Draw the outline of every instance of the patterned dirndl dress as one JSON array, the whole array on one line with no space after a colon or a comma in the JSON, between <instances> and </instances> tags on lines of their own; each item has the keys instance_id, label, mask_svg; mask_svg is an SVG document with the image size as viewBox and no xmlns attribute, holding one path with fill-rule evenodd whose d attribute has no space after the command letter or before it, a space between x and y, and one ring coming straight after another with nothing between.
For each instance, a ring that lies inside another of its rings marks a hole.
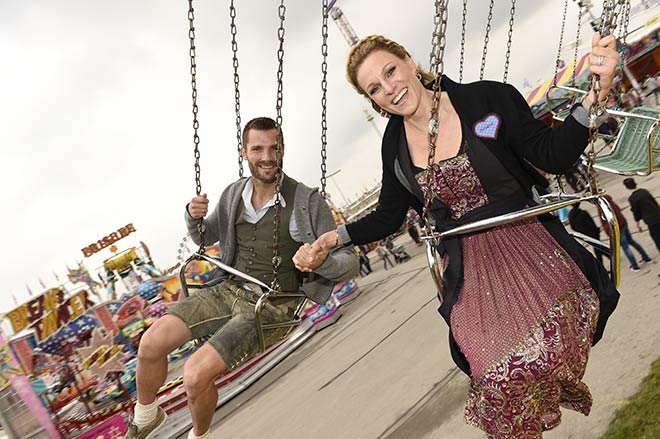
<instances>
[{"instance_id":1,"label":"patterned dirndl dress","mask_svg":"<svg viewBox=\"0 0 660 439\"><path fill-rule=\"evenodd\" d=\"M465 409L465 421L485 431L491 438L534 439L560 423L560 406L588 415L593 400L588 388L581 380L584 375L599 311L599 302L587 279L573 260L536 218L520 220L462 238L464 279L458 298L451 311L450 324L454 338L471 367L471 382ZM490 202L466 152L470 147L465 136L459 155L434 165L431 186L435 196L448 206L454 219ZM426 190L424 171L416 175L422 191ZM475 137L476 147L483 151L487 148Z\"/></svg>"}]
</instances>

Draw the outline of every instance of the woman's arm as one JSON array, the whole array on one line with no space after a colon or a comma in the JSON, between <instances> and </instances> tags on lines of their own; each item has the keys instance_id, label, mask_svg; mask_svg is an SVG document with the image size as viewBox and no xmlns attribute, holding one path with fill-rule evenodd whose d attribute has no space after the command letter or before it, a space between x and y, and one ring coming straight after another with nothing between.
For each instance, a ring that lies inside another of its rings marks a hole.
<instances>
[{"instance_id":1,"label":"woman's arm","mask_svg":"<svg viewBox=\"0 0 660 439\"><path fill-rule=\"evenodd\" d=\"M345 231L347 235L340 232L340 236L351 238L349 242L342 238L343 244L352 243L358 245L375 241L390 235L398 230L402 225L410 205L410 197L412 196L397 179L392 169L389 169L385 163L383 163L383 176L381 189L378 201L378 205L375 210L363 218L345 226Z\"/></svg>"},{"instance_id":2,"label":"woman's arm","mask_svg":"<svg viewBox=\"0 0 660 439\"><path fill-rule=\"evenodd\" d=\"M509 97L513 103L519 126L518 136L512 140L511 145L517 153L534 165L547 172L558 174L564 174L577 160L589 141L589 116L588 112L592 104L596 99L595 92L592 88L581 104L574 107L571 115L559 127L551 128L541 121L535 119L527 103L520 93L513 87L507 85ZM599 34L595 34L592 39L592 52L589 58L591 73L600 77L600 89L597 107L607 98L612 82L618 60L614 37L610 36L601 38Z\"/></svg>"}]
</instances>

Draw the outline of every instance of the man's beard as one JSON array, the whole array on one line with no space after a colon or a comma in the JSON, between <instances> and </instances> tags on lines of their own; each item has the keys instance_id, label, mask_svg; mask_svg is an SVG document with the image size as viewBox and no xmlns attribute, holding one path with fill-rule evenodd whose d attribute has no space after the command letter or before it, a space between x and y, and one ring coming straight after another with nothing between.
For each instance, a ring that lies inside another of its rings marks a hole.
<instances>
[{"instance_id":1,"label":"man's beard","mask_svg":"<svg viewBox=\"0 0 660 439\"><path fill-rule=\"evenodd\" d=\"M248 166L252 176L254 178L265 184L271 184L275 183L277 176L277 172L271 177L266 178L261 175L259 165L264 165L269 166L267 165L277 166L277 161L269 162L264 161L253 163L248 161Z\"/></svg>"}]
</instances>

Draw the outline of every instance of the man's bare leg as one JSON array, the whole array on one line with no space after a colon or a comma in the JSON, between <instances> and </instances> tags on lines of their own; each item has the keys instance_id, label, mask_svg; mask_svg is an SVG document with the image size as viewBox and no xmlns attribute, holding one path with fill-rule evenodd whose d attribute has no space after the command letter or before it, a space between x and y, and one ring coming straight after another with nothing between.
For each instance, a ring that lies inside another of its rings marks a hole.
<instances>
[{"instance_id":1,"label":"man's bare leg","mask_svg":"<svg viewBox=\"0 0 660 439\"><path fill-rule=\"evenodd\" d=\"M215 386L215 378L227 369L224 361L220 355L211 345L207 343L200 348L189 358L184 367L184 384L188 397L188 404L191 411L193 424L193 431L196 436L200 436L209 431L215 410L218 398L218 392Z\"/></svg>"},{"instance_id":2,"label":"man's bare leg","mask_svg":"<svg viewBox=\"0 0 660 439\"><path fill-rule=\"evenodd\" d=\"M147 331L143 336L139 344L136 371L136 378L138 402L144 405L150 404L155 401L159 389L165 382L168 367L167 354L191 339L191 334L189 328L180 318L170 315L165 315L158 319Z\"/></svg>"}]
</instances>

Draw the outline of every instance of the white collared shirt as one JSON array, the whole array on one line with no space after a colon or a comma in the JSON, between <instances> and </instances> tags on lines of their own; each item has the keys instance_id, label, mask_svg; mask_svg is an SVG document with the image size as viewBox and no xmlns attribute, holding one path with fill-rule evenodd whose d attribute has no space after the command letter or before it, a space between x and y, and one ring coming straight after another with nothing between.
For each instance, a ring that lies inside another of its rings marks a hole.
<instances>
[{"instance_id":1,"label":"white collared shirt","mask_svg":"<svg viewBox=\"0 0 660 439\"><path fill-rule=\"evenodd\" d=\"M255 209L251 201L251 199L254 189L252 178L249 178L242 192L242 197L244 205L244 210L243 217L249 224L256 224L267 212L269 208L275 205L276 193L271 197L263 207L258 210ZM289 231L292 238L298 242L302 242L302 239L299 235L297 226L294 215L292 213L289 224ZM286 207L286 201L280 193L280 202L282 208Z\"/></svg>"}]
</instances>

